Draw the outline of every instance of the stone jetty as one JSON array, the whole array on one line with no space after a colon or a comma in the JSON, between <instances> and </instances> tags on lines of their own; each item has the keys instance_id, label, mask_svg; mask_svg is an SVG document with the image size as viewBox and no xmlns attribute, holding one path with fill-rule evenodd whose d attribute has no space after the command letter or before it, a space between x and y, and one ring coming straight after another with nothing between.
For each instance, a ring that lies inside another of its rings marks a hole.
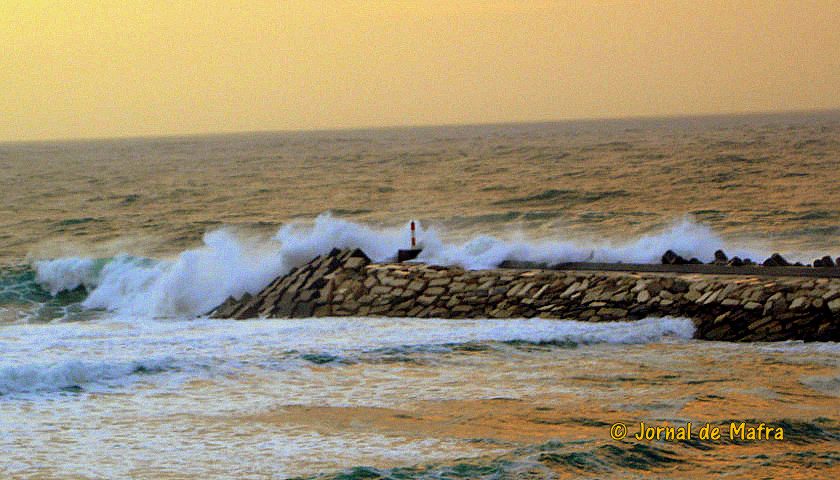
<instances>
[{"instance_id":1,"label":"stone jetty","mask_svg":"<svg viewBox=\"0 0 840 480\"><path fill-rule=\"evenodd\" d=\"M457 267L443 267L417 263L374 263L360 250L339 250L335 249L276 279L259 293L238 299L230 298L212 312L211 317L242 319L265 317L286 318L360 316L418 317L423 318L524 318L535 317L596 322L631 320L652 316L678 316L691 318L696 326L695 338L730 341L777 341L781 340L840 341L840 279L750 275L716 275L663 272L574 271L568 270L502 268L470 271Z\"/></svg>"}]
</instances>

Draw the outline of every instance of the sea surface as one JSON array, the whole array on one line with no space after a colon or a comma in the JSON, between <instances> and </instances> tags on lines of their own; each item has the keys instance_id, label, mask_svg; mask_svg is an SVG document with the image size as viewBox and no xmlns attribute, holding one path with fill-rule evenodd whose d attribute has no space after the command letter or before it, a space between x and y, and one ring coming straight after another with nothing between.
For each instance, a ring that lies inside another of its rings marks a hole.
<instances>
[{"instance_id":1,"label":"sea surface","mask_svg":"<svg viewBox=\"0 0 840 480\"><path fill-rule=\"evenodd\" d=\"M334 247L362 247L374 260L387 261L409 244L409 221L417 221L422 261L474 269L495 267L502 260L658 262L665 249L709 261L717 248L759 261L775 251L805 264L822 255L840 256L840 111L809 113L310 132L285 132L0 144L0 478L279 478L482 478L770 478L840 478L840 344L795 342L740 344L695 341L690 319L660 318L597 324L537 319L432 320L371 318L237 321L207 319L205 313L229 296L258 291L277 276ZM610 425L623 421L631 430L641 422L657 425L761 423L785 428L785 440L668 442L610 439Z\"/></svg>"}]
</instances>

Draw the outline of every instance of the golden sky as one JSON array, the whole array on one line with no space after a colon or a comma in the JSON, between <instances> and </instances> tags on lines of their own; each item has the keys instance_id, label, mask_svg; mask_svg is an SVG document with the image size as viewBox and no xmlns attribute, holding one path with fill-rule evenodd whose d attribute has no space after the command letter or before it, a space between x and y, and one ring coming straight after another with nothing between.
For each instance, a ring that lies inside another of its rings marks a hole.
<instances>
[{"instance_id":1,"label":"golden sky","mask_svg":"<svg viewBox=\"0 0 840 480\"><path fill-rule=\"evenodd\" d=\"M347 128L369 126L497 122L558 119L840 108L840 0L762 1L434 1L183 1L145 0L83 1L0 0L0 140L194 133L252 130Z\"/></svg>"}]
</instances>

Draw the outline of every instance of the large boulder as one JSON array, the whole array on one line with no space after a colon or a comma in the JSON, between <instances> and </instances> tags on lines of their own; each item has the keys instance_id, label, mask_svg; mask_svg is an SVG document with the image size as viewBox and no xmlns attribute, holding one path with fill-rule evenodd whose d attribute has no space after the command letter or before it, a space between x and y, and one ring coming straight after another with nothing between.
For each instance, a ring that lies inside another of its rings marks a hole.
<instances>
[{"instance_id":1,"label":"large boulder","mask_svg":"<svg viewBox=\"0 0 840 480\"><path fill-rule=\"evenodd\" d=\"M728 266L739 267L744 266L745 262L737 256L735 256L726 263Z\"/></svg>"},{"instance_id":2,"label":"large boulder","mask_svg":"<svg viewBox=\"0 0 840 480\"><path fill-rule=\"evenodd\" d=\"M348 249L342 250L334 249L327 254L319 256L304 264L277 278L257 294L252 296L247 294L239 300L229 298L209 315L214 318L222 318L245 319L259 317L269 317L280 318L285 317L298 318L312 316L316 307L329 300L323 296L328 295L331 290L330 281L336 273L343 272L348 275L356 275L367 265L371 263L370 259L361 249Z\"/></svg>"},{"instance_id":3,"label":"large boulder","mask_svg":"<svg viewBox=\"0 0 840 480\"><path fill-rule=\"evenodd\" d=\"M831 268L835 267L835 264L831 257L827 255L819 259L814 260L813 266L818 268L822 267L823 268Z\"/></svg>"},{"instance_id":4,"label":"large boulder","mask_svg":"<svg viewBox=\"0 0 840 480\"><path fill-rule=\"evenodd\" d=\"M667 265L683 265L689 263L686 259L677 254L672 250L667 250L661 258L661 263Z\"/></svg>"},{"instance_id":5,"label":"large boulder","mask_svg":"<svg viewBox=\"0 0 840 480\"><path fill-rule=\"evenodd\" d=\"M245 293L242 299L237 299L232 296L228 297L224 302L213 310L210 314L211 315L216 318L232 318L241 305L251 299L251 294Z\"/></svg>"},{"instance_id":6,"label":"large boulder","mask_svg":"<svg viewBox=\"0 0 840 480\"><path fill-rule=\"evenodd\" d=\"M773 253L770 257L763 262L763 265L767 267L786 267L791 265L787 260L778 253Z\"/></svg>"}]
</instances>

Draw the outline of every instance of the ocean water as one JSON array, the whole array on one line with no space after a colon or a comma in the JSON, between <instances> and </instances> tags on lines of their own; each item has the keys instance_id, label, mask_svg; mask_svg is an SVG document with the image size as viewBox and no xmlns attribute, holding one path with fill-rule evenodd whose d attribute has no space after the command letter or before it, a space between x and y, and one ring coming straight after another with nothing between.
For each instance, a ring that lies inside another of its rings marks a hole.
<instances>
[{"instance_id":1,"label":"ocean water","mask_svg":"<svg viewBox=\"0 0 840 480\"><path fill-rule=\"evenodd\" d=\"M551 478L727 475L732 477L785 476L807 472L830 479L840 473L840 348L834 343L732 344L694 341L691 320L675 318L596 324L548 320L272 319L244 322L205 319L204 314L229 296L258 291L275 277L333 247L360 247L376 260L386 261L409 242L408 221L418 220L424 262L488 269L504 260L656 262L666 249L710 261L716 249L759 260L776 251L803 263L822 255L839 256L840 181L840 112L793 114L285 133L0 144L0 478ZM610 440L611 423L725 423L736 420L785 426L787 440L779 442L672 443Z\"/></svg>"}]
</instances>

